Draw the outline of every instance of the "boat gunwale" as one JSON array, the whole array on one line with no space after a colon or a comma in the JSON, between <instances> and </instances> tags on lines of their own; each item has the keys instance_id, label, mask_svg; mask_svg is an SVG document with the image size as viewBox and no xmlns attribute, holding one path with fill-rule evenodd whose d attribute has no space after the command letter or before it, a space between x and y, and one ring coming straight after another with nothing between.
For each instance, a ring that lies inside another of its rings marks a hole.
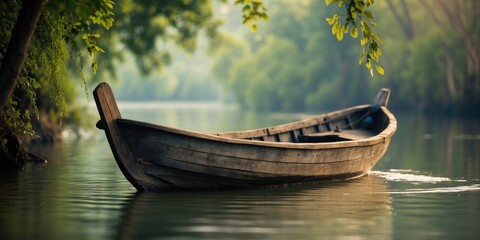
<instances>
[{"instance_id":1,"label":"boat gunwale","mask_svg":"<svg viewBox=\"0 0 480 240\"><path fill-rule=\"evenodd\" d=\"M356 140L337 142L306 143L284 142L266 141L237 138L222 136L216 134L233 133L234 132L208 133L183 129L161 125L129 119L120 118L115 120L119 123L134 125L169 132L175 134L184 135L184 136L225 143L249 145L263 147L283 148L294 149L309 149L313 150L320 149L330 149L354 147L370 146L387 142L393 135L397 127L397 123L395 118L391 112L384 106L380 106L380 110L384 113L389 120L388 126L378 134L367 138ZM259 131L268 129L273 127L277 127L287 125L291 125L312 119L331 116L339 114L343 112L359 110L373 106L370 104L364 104L328 113L318 115L305 119L293 122L270 127L241 131L234 131L237 132L245 132L259 130ZM295 130L294 128L286 132Z\"/></svg>"}]
</instances>

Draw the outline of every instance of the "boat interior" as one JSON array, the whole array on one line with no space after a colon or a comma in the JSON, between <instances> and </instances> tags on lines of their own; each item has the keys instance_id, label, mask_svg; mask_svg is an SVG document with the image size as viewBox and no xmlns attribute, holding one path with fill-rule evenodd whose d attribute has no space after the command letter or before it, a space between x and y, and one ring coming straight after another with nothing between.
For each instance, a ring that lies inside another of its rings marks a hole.
<instances>
[{"instance_id":1,"label":"boat interior","mask_svg":"<svg viewBox=\"0 0 480 240\"><path fill-rule=\"evenodd\" d=\"M317 116L303 120L277 126L258 129L245 131L240 131L220 133L214 133L219 136L244 139L261 141L282 142L305 143L335 142L346 141L353 141L368 138L376 135L385 129L388 124L388 118L378 106L366 106L368 107L350 109Z\"/></svg>"}]
</instances>

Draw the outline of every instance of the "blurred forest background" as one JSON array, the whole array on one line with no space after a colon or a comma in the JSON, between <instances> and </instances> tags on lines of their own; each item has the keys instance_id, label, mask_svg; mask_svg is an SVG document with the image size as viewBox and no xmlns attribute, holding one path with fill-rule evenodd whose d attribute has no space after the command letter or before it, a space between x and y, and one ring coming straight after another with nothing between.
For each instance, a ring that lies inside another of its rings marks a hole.
<instances>
[{"instance_id":1,"label":"blurred forest background","mask_svg":"<svg viewBox=\"0 0 480 240\"><path fill-rule=\"evenodd\" d=\"M480 2L473 0L427 0L377 1L372 9L379 34L383 39L381 64L385 69L385 76L376 75L372 77L367 69L358 63L361 51L360 40L347 37L340 43L331 33L331 28L324 20L337 12L337 8L327 8L324 1L300 0L284 0L280 1L266 1L269 12L269 20L260 26L258 32L252 32L242 24L241 14L233 5L217 4L216 15L225 23L219 27L224 37L220 44L209 46L208 40L201 39L193 55L173 46L167 46L172 52L172 64L161 71L155 70L144 76L131 60L117 64L115 91L121 99L140 100L215 100L234 101L245 108L264 111L312 111L342 107L357 103L369 101L381 87L392 88L392 107L398 110L419 111L431 113L468 115L480 113L477 109L480 104Z\"/></svg>"},{"instance_id":2,"label":"blurred forest background","mask_svg":"<svg viewBox=\"0 0 480 240\"><path fill-rule=\"evenodd\" d=\"M392 109L440 114L479 115L480 97L480 2L475 0L392 0L376 1L371 10L375 16L376 30L383 40L380 64L385 70L385 75L370 75L364 64L358 65L361 52L360 38L353 39L346 35L340 43L332 33L332 28L325 19L344 12L338 7L327 7L324 0L287 0L265 1L268 11L269 21L261 22L256 33L243 24L241 6L234 6L233 1L176 1L124 0L113 3L109 0L51 1L47 4L29 48L29 53L15 93L2 117L18 135L25 134L41 142L56 142L66 124L77 125L92 125L86 115L85 98L101 80L111 83L118 99L142 101L221 101L238 104L245 109L261 111L318 112L370 101L381 87L391 88L393 95L390 105ZM0 1L0 50L5 50L21 4L17 0ZM92 8L91 3L99 3L105 18L94 18L98 25L79 26L75 19L69 20L69 8L72 4L80 13ZM73 39L81 38L80 30L87 47L80 46ZM89 87L83 88L82 81ZM90 63L91 55L95 61Z\"/></svg>"}]
</instances>

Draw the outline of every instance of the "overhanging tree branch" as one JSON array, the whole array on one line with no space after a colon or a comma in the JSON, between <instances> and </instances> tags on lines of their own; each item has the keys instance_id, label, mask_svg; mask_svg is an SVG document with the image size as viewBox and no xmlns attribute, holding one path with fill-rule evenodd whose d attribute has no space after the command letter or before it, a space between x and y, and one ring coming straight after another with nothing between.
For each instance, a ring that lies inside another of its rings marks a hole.
<instances>
[{"instance_id":1,"label":"overhanging tree branch","mask_svg":"<svg viewBox=\"0 0 480 240\"><path fill-rule=\"evenodd\" d=\"M17 80L24 65L29 44L32 38L41 13L42 9L46 2L46 0L22 0L22 7L19 14L14 28L0 69L0 111L6 106L17 84Z\"/></svg>"}]
</instances>

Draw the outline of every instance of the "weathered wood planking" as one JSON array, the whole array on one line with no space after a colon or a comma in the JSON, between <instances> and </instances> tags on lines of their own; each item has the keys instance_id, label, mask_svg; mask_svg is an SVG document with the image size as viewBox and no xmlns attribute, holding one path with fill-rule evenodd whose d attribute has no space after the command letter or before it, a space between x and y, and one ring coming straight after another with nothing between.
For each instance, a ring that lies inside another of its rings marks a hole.
<instances>
[{"instance_id":1,"label":"weathered wood planking","mask_svg":"<svg viewBox=\"0 0 480 240\"><path fill-rule=\"evenodd\" d=\"M123 174L135 188L144 190L162 188L168 189L172 188L172 185L159 179L154 179L150 176L145 174L143 170L136 162L127 144L123 140L120 135L120 131L116 121L121 118L121 116L112 91L110 87L105 83L100 83L94 91L94 97L101 119L97 126L101 126L104 130L113 154ZM154 186L151 186L150 182L155 182Z\"/></svg>"},{"instance_id":2,"label":"weathered wood planking","mask_svg":"<svg viewBox=\"0 0 480 240\"><path fill-rule=\"evenodd\" d=\"M101 118L98 125L104 129L116 160L125 177L139 190L155 190L159 191L236 188L276 185L323 180L340 180L361 176L370 170L380 159L387 149L390 140L396 129L396 120L386 107L389 92L383 90L378 95L373 105L363 105L313 117L296 122L254 130L219 133L204 133L179 129L122 119L111 90L104 82L95 89L94 94ZM364 120L367 116L373 120L373 126L365 128ZM338 139L331 139L325 142L325 136L337 136Z\"/></svg>"}]
</instances>

